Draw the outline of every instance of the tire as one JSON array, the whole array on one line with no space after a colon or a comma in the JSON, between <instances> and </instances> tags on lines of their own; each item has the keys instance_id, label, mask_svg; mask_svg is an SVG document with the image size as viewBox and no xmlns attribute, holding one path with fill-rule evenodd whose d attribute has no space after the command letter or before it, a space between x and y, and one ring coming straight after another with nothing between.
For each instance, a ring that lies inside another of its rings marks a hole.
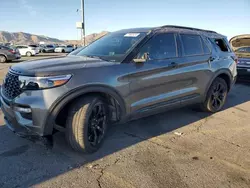
<instances>
[{"instance_id":1,"label":"tire","mask_svg":"<svg viewBox=\"0 0 250 188\"><path fill-rule=\"evenodd\" d=\"M3 55L0 55L0 63L6 63L7 62L7 58Z\"/></svg>"},{"instance_id":2,"label":"tire","mask_svg":"<svg viewBox=\"0 0 250 188\"><path fill-rule=\"evenodd\" d=\"M30 52L26 52L26 56L31 57L32 55L32 53Z\"/></svg>"},{"instance_id":3,"label":"tire","mask_svg":"<svg viewBox=\"0 0 250 188\"><path fill-rule=\"evenodd\" d=\"M223 107L225 103L227 97L228 91L228 87L226 81L223 79L218 77L214 80L209 89L206 96L206 99L202 105L202 110L207 112L211 112L214 113L220 111Z\"/></svg>"},{"instance_id":4,"label":"tire","mask_svg":"<svg viewBox=\"0 0 250 188\"><path fill-rule=\"evenodd\" d=\"M102 98L97 96L92 97L87 97L81 98L74 103L73 104L70 109L66 124L66 139L70 146L76 151L86 153L92 153L98 150L102 144L106 134L108 118L108 109L106 104ZM98 114L97 112L103 112Z\"/></svg>"},{"instance_id":5,"label":"tire","mask_svg":"<svg viewBox=\"0 0 250 188\"><path fill-rule=\"evenodd\" d=\"M43 48L42 53L46 53L46 52Z\"/></svg>"},{"instance_id":6,"label":"tire","mask_svg":"<svg viewBox=\"0 0 250 188\"><path fill-rule=\"evenodd\" d=\"M61 52L64 53L65 53L65 50L63 48Z\"/></svg>"}]
</instances>

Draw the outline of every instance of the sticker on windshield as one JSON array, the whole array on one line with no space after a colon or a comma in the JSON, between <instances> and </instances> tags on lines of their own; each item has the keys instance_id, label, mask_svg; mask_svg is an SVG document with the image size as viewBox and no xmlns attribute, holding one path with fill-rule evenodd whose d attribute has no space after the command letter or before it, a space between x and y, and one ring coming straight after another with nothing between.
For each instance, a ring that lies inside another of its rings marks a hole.
<instances>
[{"instance_id":1,"label":"sticker on windshield","mask_svg":"<svg viewBox=\"0 0 250 188\"><path fill-rule=\"evenodd\" d=\"M139 33L128 33L123 36L125 37L137 37L141 34Z\"/></svg>"}]
</instances>

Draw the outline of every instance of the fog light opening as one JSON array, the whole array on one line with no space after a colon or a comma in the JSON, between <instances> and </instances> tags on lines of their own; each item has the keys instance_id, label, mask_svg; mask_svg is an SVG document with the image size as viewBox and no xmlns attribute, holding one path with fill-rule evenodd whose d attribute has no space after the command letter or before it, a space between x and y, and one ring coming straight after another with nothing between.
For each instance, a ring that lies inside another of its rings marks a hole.
<instances>
[{"instance_id":1,"label":"fog light opening","mask_svg":"<svg viewBox=\"0 0 250 188\"><path fill-rule=\"evenodd\" d=\"M18 107L14 107L14 110L22 113L31 113L31 108Z\"/></svg>"}]
</instances>

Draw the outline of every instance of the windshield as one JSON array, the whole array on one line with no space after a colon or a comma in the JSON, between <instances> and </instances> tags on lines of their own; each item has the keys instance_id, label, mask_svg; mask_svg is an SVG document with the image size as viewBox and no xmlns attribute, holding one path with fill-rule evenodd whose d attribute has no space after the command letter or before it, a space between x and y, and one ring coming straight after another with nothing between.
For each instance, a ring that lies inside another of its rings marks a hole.
<instances>
[{"instance_id":1,"label":"windshield","mask_svg":"<svg viewBox=\"0 0 250 188\"><path fill-rule=\"evenodd\" d=\"M86 47L80 47L68 54L69 56L72 55L76 55L84 48Z\"/></svg>"},{"instance_id":2,"label":"windshield","mask_svg":"<svg viewBox=\"0 0 250 188\"><path fill-rule=\"evenodd\" d=\"M88 46L87 46L78 53L77 56L93 56L102 58L109 61L122 61L133 47L134 47L136 43L146 36L146 33L112 33L107 35L106 35L98 40L97 40Z\"/></svg>"}]
</instances>

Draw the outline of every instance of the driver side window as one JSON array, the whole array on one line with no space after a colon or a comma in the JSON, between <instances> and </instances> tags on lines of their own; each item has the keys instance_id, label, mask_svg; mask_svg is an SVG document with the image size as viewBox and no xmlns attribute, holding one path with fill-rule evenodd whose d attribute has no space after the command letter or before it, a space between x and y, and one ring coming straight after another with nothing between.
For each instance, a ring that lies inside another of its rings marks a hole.
<instances>
[{"instance_id":1,"label":"driver side window","mask_svg":"<svg viewBox=\"0 0 250 188\"><path fill-rule=\"evenodd\" d=\"M175 34L173 33L162 33L164 34L159 34L150 39L141 49L137 56L138 59L143 58L145 53L147 53L149 61L150 60L159 60L164 59L177 57L178 56L177 51L176 41Z\"/></svg>"}]
</instances>

